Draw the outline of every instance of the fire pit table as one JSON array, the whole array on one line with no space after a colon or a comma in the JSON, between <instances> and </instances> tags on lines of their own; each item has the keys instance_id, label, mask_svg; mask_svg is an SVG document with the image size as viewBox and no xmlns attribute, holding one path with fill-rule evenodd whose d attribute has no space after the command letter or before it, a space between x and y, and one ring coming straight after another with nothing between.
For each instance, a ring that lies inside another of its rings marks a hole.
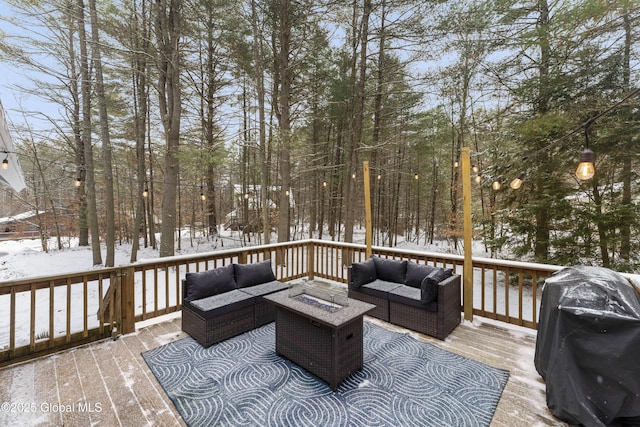
<instances>
[{"instance_id":1,"label":"fire pit table","mask_svg":"<svg viewBox=\"0 0 640 427\"><path fill-rule=\"evenodd\" d=\"M332 390L336 390L341 382L352 373L362 368L363 364L363 316L376 307L371 304L348 298L344 295L332 294L308 285L301 285L263 297L276 305L276 353L290 360L328 383Z\"/></svg>"}]
</instances>

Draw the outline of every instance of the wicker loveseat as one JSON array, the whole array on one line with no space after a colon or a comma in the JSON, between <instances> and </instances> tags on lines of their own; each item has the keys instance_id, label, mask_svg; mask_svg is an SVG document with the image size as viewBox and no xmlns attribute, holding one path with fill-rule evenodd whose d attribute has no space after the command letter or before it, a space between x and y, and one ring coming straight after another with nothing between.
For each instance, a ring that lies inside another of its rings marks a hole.
<instances>
[{"instance_id":1,"label":"wicker loveseat","mask_svg":"<svg viewBox=\"0 0 640 427\"><path fill-rule=\"evenodd\" d=\"M353 263L348 272L349 297L361 300L377 306L369 315L397 325L441 339L446 338L461 321L461 277L450 269L418 264L412 261L387 259L374 256L361 263Z\"/></svg>"},{"instance_id":2,"label":"wicker loveseat","mask_svg":"<svg viewBox=\"0 0 640 427\"><path fill-rule=\"evenodd\" d=\"M263 299L264 295L287 289L287 285L276 280L269 259L261 262L249 264L231 264L202 272L188 273L182 283L183 298L182 311L182 329L205 347L273 321L275 317L275 306Z\"/></svg>"}]
</instances>

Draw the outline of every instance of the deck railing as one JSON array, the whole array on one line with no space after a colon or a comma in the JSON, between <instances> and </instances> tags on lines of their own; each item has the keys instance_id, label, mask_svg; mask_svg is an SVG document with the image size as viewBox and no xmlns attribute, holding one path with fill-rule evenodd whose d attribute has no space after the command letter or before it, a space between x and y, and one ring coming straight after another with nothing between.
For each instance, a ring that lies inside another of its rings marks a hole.
<instances>
[{"instance_id":1,"label":"deck railing","mask_svg":"<svg viewBox=\"0 0 640 427\"><path fill-rule=\"evenodd\" d=\"M232 263L250 263L271 259L276 277L283 282L305 278L326 279L346 284L348 265L365 259L365 245L317 240L299 241L156 259L116 268L93 269L83 272L52 276L42 276L0 283L0 366L112 336L135 331L136 322L181 310L181 282L187 272L203 271ZM540 295L539 289L545 278L562 267L556 266L474 258L474 289L473 314L536 329ZM373 247L373 254L386 258L411 260L416 262L453 269L462 274L463 256L456 255L378 247Z\"/></svg>"}]
</instances>

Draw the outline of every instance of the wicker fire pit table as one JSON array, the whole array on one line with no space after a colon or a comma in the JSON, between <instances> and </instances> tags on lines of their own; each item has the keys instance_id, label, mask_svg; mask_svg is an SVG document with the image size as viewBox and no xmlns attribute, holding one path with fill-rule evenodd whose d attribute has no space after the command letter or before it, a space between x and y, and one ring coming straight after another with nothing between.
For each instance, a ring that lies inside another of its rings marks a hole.
<instances>
[{"instance_id":1,"label":"wicker fire pit table","mask_svg":"<svg viewBox=\"0 0 640 427\"><path fill-rule=\"evenodd\" d=\"M301 285L263 297L276 305L276 353L290 360L326 382L335 391L341 382L352 373L362 368L363 364L363 316L376 307L374 305L342 296L330 294L307 285Z\"/></svg>"}]
</instances>

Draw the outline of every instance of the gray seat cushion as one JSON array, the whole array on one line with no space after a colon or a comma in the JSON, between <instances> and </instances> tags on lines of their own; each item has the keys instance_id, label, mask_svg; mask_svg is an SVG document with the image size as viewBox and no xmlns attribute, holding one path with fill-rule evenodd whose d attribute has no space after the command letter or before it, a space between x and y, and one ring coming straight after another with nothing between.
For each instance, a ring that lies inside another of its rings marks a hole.
<instances>
[{"instance_id":1,"label":"gray seat cushion","mask_svg":"<svg viewBox=\"0 0 640 427\"><path fill-rule=\"evenodd\" d=\"M236 310L254 305L255 296L239 290L233 290L224 293L189 302L190 306L205 319L210 319L219 315L226 314Z\"/></svg>"},{"instance_id":2,"label":"gray seat cushion","mask_svg":"<svg viewBox=\"0 0 640 427\"><path fill-rule=\"evenodd\" d=\"M384 281L384 280L377 279L369 283L363 285L357 290L360 292L369 295L381 298L388 299L388 293L392 290L403 285L400 283Z\"/></svg>"},{"instance_id":3,"label":"gray seat cushion","mask_svg":"<svg viewBox=\"0 0 640 427\"><path fill-rule=\"evenodd\" d=\"M389 300L392 301L411 306L424 309L428 311L437 312L437 303L435 302L423 303L421 297L421 290L422 289L404 285L389 291Z\"/></svg>"},{"instance_id":4,"label":"gray seat cushion","mask_svg":"<svg viewBox=\"0 0 640 427\"><path fill-rule=\"evenodd\" d=\"M270 282L257 285L249 287L245 287L240 289L241 291L249 294L255 296L262 296L270 294L276 292L288 289L288 285L279 281L275 280Z\"/></svg>"}]
</instances>

